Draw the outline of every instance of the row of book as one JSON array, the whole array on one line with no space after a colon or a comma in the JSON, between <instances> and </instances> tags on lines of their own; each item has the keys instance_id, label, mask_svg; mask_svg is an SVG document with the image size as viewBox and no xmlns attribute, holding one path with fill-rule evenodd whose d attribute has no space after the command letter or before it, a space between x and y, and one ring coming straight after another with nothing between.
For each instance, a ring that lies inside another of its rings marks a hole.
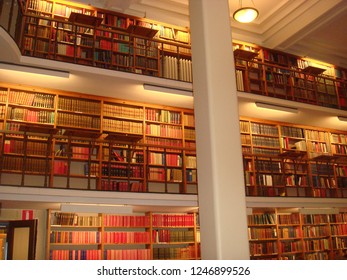
<instances>
[{"instance_id":1,"label":"row of book","mask_svg":"<svg viewBox=\"0 0 347 280\"><path fill-rule=\"evenodd\" d=\"M50 250L49 260L101 260L102 258L102 251L98 249L80 250L59 250L53 249L55 250Z\"/></svg>"},{"instance_id":2,"label":"row of book","mask_svg":"<svg viewBox=\"0 0 347 280\"><path fill-rule=\"evenodd\" d=\"M331 146L326 144L325 142L321 142L307 141L306 145L309 152L324 153L326 154L329 153L331 154L331 150L330 148Z\"/></svg>"},{"instance_id":3,"label":"row of book","mask_svg":"<svg viewBox=\"0 0 347 280\"><path fill-rule=\"evenodd\" d=\"M177 138L182 138L182 128L181 126L158 124L146 124L146 134L154 136L168 137Z\"/></svg>"},{"instance_id":4,"label":"row of book","mask_svg":"<svg viewBox=\"0 0 347 280\"><path fill-rule=\"evenodd\" d=\"M314 188L321 188L328 189L332 188L336 189L337 187L336 181L335 178L331 177L332 178L327 177L317 176L312 176L312 184ZM342 186L341 184L340 187Z\"/></svg>"},{"instance_id":5,"label":"row of book","mask_svg":"<svg viewBox=\"0 0 347 280\"><path fill-rule=\"evenodd\" d=\"M269 187L276 186L283 186L283 176L281 175L277 175L261 174L257 174L256 177L256 185L259 186L265 186Z\"/></svg>"},{"instance_id":6,"label":"row of book","mask_svg":"<svg viewBox=\"0 0 347 280\"><path fill-rule=\"evenodd\" d=\"M281 135L284 136L290 137L303 138L305 137L304 130L303 128L292 127L286 126L282 126L280 127L281 131Z\"/></svg>"},{"instance_id":7,"label":"row of book","mask_svg":"<svg viewBox=\"0 0 347 280\"><path fill-rule=\"evenodd\" d=\"M83 166L83 170L72 170L76 173L71 174L71 166L70 169L70 176L79 176L98 177L99 175L99 164L97 163L93 163L87 164L89 163L84 163ZM53 174L56 175L65 175L65 177L68 173L69 166L67 161L57 160L55 160L53 166Z\"/></svg>"},{"instance_id":8,"label":"row of book","mask_svg":"<svg viewBox=\"0 0 347 280\"><path fill-rule=\"evenodd\" d=\"M304 240L304 248L306 252L313 251L319 251L330 250L330 246L329 241L328 239L316 239L312 240Z\"/></svg>"},{"instance_id":9,"label":"row of book","mask_svg":"<svg viewBox=\"0 0 347 280\"><path fill-rule=\"evenodd\" d=\"M156 121L161 122L173 124L181 124L181 113L179 112L170 111L162 109L158 109L146 108L145 112L146 116L146 120L152 121Z\"/></svg>"},{"instance_id":10,"label":"row of book","mask_svg":"<svg viewBox=\"0 0 347 280\"><path fill-rule=\"evenodd\" d=\"M279 228L279 237L284 239L293 238L301 238L302 236L302 232L300 227L294 226L296 227L283 227Z\"/></svg>"},{"instance_id":11,"label":"row of book","mask_svg":"<svg viewBox=\"0 0 347 280\"><path fill-rule=\"evenodd\" d=\"M101 190L109 191L132 192L145 192L146 189L145 188L144 184L141 182L137 182L131 181L133 182L127 182L123 181L119 182L114 181L102 180L101 183Z\"/></svg>"},{"instance_id":12,"label":"row of book","mask_svg":"<svg viewBox=\"0 0 347 280\"><path fill-rule=\"evenodd\" d=\"M0 102L6 102L7 98L7 96L8 90L5 88L0 88Z\"/></svg>"},{"instance_id":13,"label":"row of book","mask_svg":"<svg viewBox=\"0 0 347 280\"><path fill-rule=\"evenodd\" d=\"M192 63L190 59L178 58L174 56L164 56L163 61L162 77L166 78L188 82L192 82L193 79L192 74Z\"/></svg>"},{"instance_id":14,"label":"row of book","mask_svg":"<svg viewBox=\"0 0 347 280\"><path fill-rule=\"evenodd\" d=\"M150 232L146 231L147 232L135 232L131 231L123 232L113 232L107 231L103 233L103 241L104 243L113 244L139 244L137 243L145 244L149 244L151 241L151 237Z\"/></svg>"},{"instance_id":15,"label":"row of book","mask_svg":"<svg viewBox=\"0 0 347 280\"><path fill-rule=\"evenodd\" d=\"M331 146L331 150L333 154L347 155L347 145L340 145L332 144Z\"/></svg>"},{"instance_id":16,"label":"row of book","mask_svg":"<svg viewBox=\"0 0 347 280\"><path fill-rule=\"evenodd\" d=\"M151 250L149 249L125 249L121 250L105 250L104 257L105 260L150 260L151 258Z\"/></svg>"},{"instance_id":17,"label":"row of book","mask_svg":"<svg viewBox=\"0 0 347 280\"><path fill-rule=\"evenodd\" d=\"M183 122L184 126L188 126L195 127L195 116L190 114L183 114Z\"/></svg>"},{"instance_id":18,"label":"row of book","mask_svg":"<svg viewBox=\"0 0 347 280\"><path fill-rule=\"evenodd\" d=\"M92 11L83 9L81 8L71 7L64 4L61 4L55 3L54 8L54 14L55 16L59 16L67 18L70 16L71 12L77 13L81 13L89 15L93 14L92 13Z\"/></svg>"},{"instance_id":19,"label":"row of book","mask_svg":"<svg viewBox=\"0 0 347 280\"><path fill-rule=\"evenodd\" d=\"M148 170L148 180L154 181L167 182L182 182L183 180L182 170L180 169L168 169L166 170L163 168L149 167Z\"/></svg>"},{"instance_id":20,"label":"row of book","mask_svg":"<svg viewBox=\"0 0 347 280\"><path fill-rule=\"evenodd\" d=\"M93 114L100 115L101 109L101 103L100 101L96 101L84 99L68 98L70 97L59 96L58 99L58 109L63 110L75 112L80 112L88 114Z\"/></svg>"},{"instance_id":21,"label":"row of book","mask_svg":"<svg viewBox=\"0 0 347 280\"><path fill-rule=\"evenodd\" d=\"M278 246L277 242L272 242L258 243L250 242L249 246L250 254L251 256L270 255L274 254L278 254Z\"/></svg>"},{"instance_id":22,"label":"row of book","mask_svg":"<svg viewBox=\"0 0 347 280\"><path fill-rule=\"evenodd\" d=\"M111 117L119 117L137 119L141 120L144 116L143 115L144 109L141 107L136 107L124 106L116 104L103 103L103 110L104 116Z\"/></svg>"},{"instance_id":23,"label":"row of book","mask_svg":"<svg viewBox=\"0 0 347 280\"><path fill-rule=\"evenodd\" d=\"M276 228L259 228L249 227L248 230L248 236L249 240L263 239L267 239L276 238L277 236L277 232Z\"/></svg>"},{"instance_id":24,"label":"row of book","mask_svg":"<svg viewBox=\"0 0 347 280\"><path fill-rule=\"evenodd\" d=\"M153 227L193 227L195 224L195 215L193 214L153 214L152 217L152 223Z\"/></svg>"},{"instance_id":25,"label":"row of book","mask_svg":"<svg viewBox=\"0 0 347 280\"><path fill-rule=\"evenodd\" d=\"M303 251L303 245L301 241L299 241L291 240L290 242L286 242L282 241L279 243L279 251L282 253L298 253Z\"/></svg>"},{"instance_id":26,"label":"row of book","mask_svg":"<svg viewBox=\"0 0 347 280\"><path fill-rule=\"evenodd\" d=\"M274 136L278 136L279 134L277 126L273 125L262 124L260 123L251 122L251 130L252 134L257 134Z\"/></svg>"},{"instance_id":27,"label":"row of book","mask_svg":"<svg viewBox=\"0 0 347 280\"><path fill-rule=\"evenodd\" d=\"M194 242L195 238L194 235L194 231L190 230L184 230L186 231L179 230L159 229L157 230L153 230L152 233L152 241L156 243L160 243L179 242Z\"/></svg>"},{"instance_id":28,"label":"row of book","mask_svg":"<svg viewBox=\"0 0 347 280\"><path fill-rule=\"evenodd\" d=\"M332 236L333 235L346 235L347 237L347 224L340 224L336 225L331 225L330 227Z\"/></svg>"},{"instance_id":29,"label":"row of book","mask_svg":"<svg viewBox=\"0 0 347 280\"><path fill-rule=\"evenodd\" d=\"M331 143L347 144L347 136L343 134L339 134L331 133Z\"/></svg>"},{"instance_id":30,"label":"row of book","mask_svg":"<svg viewBox=\"0 0 347 280\"><path fill-rule=\"evenodd\" d=\"M142 134L143 132L143 123L141 122L128 121L122 120L112 119L108 119L104 118L103 121L103 129L107 131L111 131L125 133L138 134Z\"/></svg>"},{"instance_id":31,"label":"row of book","mask_svg":"<svg viewBox=\"0 0 347 280\"><path fill-rule=\"evenodd\" d=\"M13 120L17 120L30 122L37 123L54 124L55 113L53 112L42 110L32 110L23 108L15 107L8 107L7 114L7 119Z\"/></svg>"},{"instance_id":32,"label":"row of book","mask_svg":"<svg viewBox=\"0 0 347 280\"><path fill-rule=\"evenodd\" d=\"M149 227L150 225L150 216L148 215L116 215L106 214L108 215L104 215L103 220L104 226L107 227Z\"/></svg>"},{"instance_id":33,"label":"row of book","mask_svg":"<svg viewBox=\"0 0 347 280\"><path fill-rule=\"evenodd\" d=\"M86 115L67 113L59 112L58 114L57 121L57 125L60 126L77 127L89 129L100 129L100 117L95 117Z\"/></svg>"},{"instance_id":34,"label":"row of book","mask_svg":"<svg viewBox=\"0 0 347 280\"><path fill-rule=\"evenodd\" d=\"M309 182L308 177L307 175L287 175L286 178L286 186L291 187L295 187L293 186L300 187L307 187Z\"/></svg>"},{"instance_id":35,"label":"row of book","mask_svg":"<svg viewBox=\"0 0 347 280\"><path fill-rule=\"evenodd\" d=\"M157 59L153 59L153 57L146 57L136 56L135 59L135 67L149 69L154 71L158 71L158 61Z\"/></svg>"},{"instance_id":36,"label":"row of book","mask_svg":"<svg viewBox=\"0 0 347 280\"><path fill-rule=\"evenodd\" d=\"M342 237L333 237L332 240L333 248L336 249L346 249L347 247L347 240L346 236Z\"/></svg>"},{"instance_id":37,"label":"row of book","mask_svg":"<svg viewBox=\"0 0 347 280\"><path fill-rule=\"evenodd\" d=\"M278 148L280 147L279 139L277 138L268 137L255 135L252 135L252 142L254 146L262 146Z\"/></svg>"},{"instance_id":38,"label":"row of book","mask_svg":"<svg viewBox=\"0 0 347 280\"><path fill-rule=\"evenodd\" d=\"M162 248L153 248L153 259L156 260L171 260L176 259L183 260L196 259L196 250L194 245L189 245L189 246L181 248L174 248L170 247Z\"/></svg>"},{"instance_id":39,"label":"row of book","mask_svg":"<svg viewBox=\"0 0 347 280\"><path fill-rule=\"evenodd\" d=\"M169 139L153 137L147 136L146 139L146 143L150 145L159 146L176 147L182 147L183 145L183 144L182 140L176 139ZM159 147L158 149L160 149Z\"/></svg>"},{"instance_id":40,"label":"row of book","mask_svg":"<svg viewBox=\"0 0 347 280\"><path fill-rule=\"evenodd\" d=\"M144 175L143 166L130 166L115 164L102 164L102 175L105 176L115 177L134 178L143 178Z\"/></svg>"},{"instance_id":41,"label":"row of book","mask_svg":"<svg viewBox=\"0 0 347 280\"><path fill-rule=\"evenodd\" d=\"M53 2L49 1L41 0L29 0L28 3L28 9L30 9L41 12L50 13L52 12L53 6Z\"/></svg>"},{"instance_id":42,"label":"row of book","mask_svg":"<svg viewBox=\"0 0 347 280\"><path fill-rule=\"evenodd\" d=\"M26 155L30 155L47 156L47 143L45 142L33 142L29 141L25 143L25 151ZM6 139L4 142L3 152L6 153L24 154L24 141L17 140L13 139Z\"/></svg>"},{"instance_id":43,"label":"row of book","mask_svg":"<svg viewBox=\"0 0 347 280\"><path fill-rule=\"evenodd\" d=\"M185 128L184 130L184 134L185 140L194 141L195 141L196 137L196 134L195 129L193 129Z\"/></svg>"},{"instance_id":44,"label":"row of book","mask_svg":"<svg viewBox=\"0 0 347 280\"><path fill-rule=\"evenodd\" d=\"M54 108L54 99L55 101L54 95L44 94L31 92L10 90L9 94L8 101L11 104L16 104L30 106L35 107L50 108Z\"/></svg>"},{"instance_id":45,"label":"row of book","mask_svg":"<svg viewBox=\"0 0 347 280\"><path fill-rule=\"evenodd\" d=\"M53 243L60 243L79 244L99 244L101 241L101 232L95 231L52 231L50 234L50 242Z\"/></svg>"},{"instance_id":46,"label":"row of book","mask_svg":"<svg viewBox=\"0 0 347 280\"><path fill-rule=\"evenodd\" d=\"M23 157L3 156L2 159L2 169L6 171L22 171L30 173L43 174L47 171L49 172L46 159L44 159L26 158L24 161ZM24 164L25 161L25 166Z\"/></svg>"},{"instance_id":47,"label":"row of book","mask_svg":"<svg viewBox=\"0 0 347 280\"><path fill-rule=\"evenodd\" d=\"M186 181L189 183L196 183L197 181L197 170L186 170Z\"/></svg>"},{"instance_id":48,"label":"row of book","mask_svg":"<svg viewBox=\"0 0 347 280\"><path fill-rule=\"evenodd\" d=\"M140 150L136 151L120 148L112 148L111 150L107 147L103 147L102 150L102 159L105 161L114 161L130 163L144 163L144 152Z\"/></svg>"},{"instance_id":49,"label":"row of book","mask_svg":"<svg viewBox=\"0 0 347 280\"><path fill-rule=\"evenodd\" d=\"M258 225L256 224L264 225L268 224L271 225L276 223L276 214L272 213L264 213L260 214L255 214L249 215L247 216L248 224L251 225Z\"/></svg>"},{"instance_id":50,"label":"row of book","mask_svg":"<svg viewBox=\"0 0 347 280\"><path fill-rule=\"evenodd\" d=\"M271 159L267 160L256 159L254 163L255 167L255 170L260 172L261 171L267 171L273 173L278 173L282 172L282 165L280 161L277 161L270 158Z\"/></svg>"},{"instance_id":51,"label":"row of book","mask_svg":"<svg viewBox=\"0 0 347 280\"><path fill-rule=\"evenodd\" d=\"M303 232L303 236L307 238L321 237L328 236L330 235L329 228L328 226L311 225L309 226L303 226L302 230Z\"/></svg>"},{"instance_id":52,"label":"row of book","mask_svg":"<svg viewBox=\"0 0 347 280\"><path fill-rule=\"evenodd\" d=\"M197 168L197 160L196 156L194 156L186 155L185 158L185 162L186 168Z\"/></svg>"},{"instance_id":53,"label":"row of book","mask_svg":"<svg viewBox=\"0 0 347 280\"><path fill-rule=\"evenodd\" d=\"M153 152L149 152L148 155L148 164L161 165L172 166L177 167L181 167L182 165L182 156L179 154L173 154Z\"/></svg>"}]
</instances>

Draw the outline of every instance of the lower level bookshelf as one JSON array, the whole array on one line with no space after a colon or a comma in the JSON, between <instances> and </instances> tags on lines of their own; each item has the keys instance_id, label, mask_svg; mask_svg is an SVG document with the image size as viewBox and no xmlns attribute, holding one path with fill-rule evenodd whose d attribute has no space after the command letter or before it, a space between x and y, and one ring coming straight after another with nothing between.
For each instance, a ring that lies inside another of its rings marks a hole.
<instances>
[{"instance_id":1,"label":"lower level bookshelf","mask_svg":"<svg viewBox=\"0 0 347 280\"><path fill-rule=\"evenodd\" d=\"M46 259L53 260L150 260L154 259L167 260L195 260L200 259L200 241L196 213L136 213L129 215L103 214L67 213L48 210Z\"/></svg>"},{"instance_id":2,"label":"lower level bookshelf","mask_svg":"<svg viewBox=\"0 0 347 280\"><path fill-rule=\"evenodd\" d=\"M252 209L252 214L248 215L248 233L250 249L250 258L254 260L267 260L271 259L288 260L323 260L340 259L347 254L347 213L345 209L341 209L333 208L329 209L279 208L269 208L265 209Z\"/></svg>"}]
</instances>

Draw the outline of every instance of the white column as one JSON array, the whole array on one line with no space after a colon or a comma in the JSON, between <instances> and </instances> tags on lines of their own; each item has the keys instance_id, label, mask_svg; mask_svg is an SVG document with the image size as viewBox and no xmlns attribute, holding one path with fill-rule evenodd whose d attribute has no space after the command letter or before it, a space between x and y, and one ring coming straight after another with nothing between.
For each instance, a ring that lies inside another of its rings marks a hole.
<instances>
[{"instance_id":1,"label":"white column","mask_svg":"<svg viewBox=\"0 0 347 280\"><path fill-rule=\"evenodd\" d=\"M202 259L249 259L249 250L247 230L247 221L241 145L239 127L239 120L235 73L233 55L228 0L190 0L190 23L192 42L193 78L194 100L197 138L197 155L199 190L200 222L201 226Z\"/></svg>"}]
</instances>

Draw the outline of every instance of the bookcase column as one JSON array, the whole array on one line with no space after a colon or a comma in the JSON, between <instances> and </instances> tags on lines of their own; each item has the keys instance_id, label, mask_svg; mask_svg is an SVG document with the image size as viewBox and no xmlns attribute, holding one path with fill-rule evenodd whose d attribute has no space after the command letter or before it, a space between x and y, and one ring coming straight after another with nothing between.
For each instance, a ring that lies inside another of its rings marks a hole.
<instances>
[{"instance_id":1,"label":"bookcase column","mask_svg":"<svg viewBox=\"0 0 347 280\"><path fill-rule=\"evenodd\" d=\"M190 0L189 4L192 47L194 99L197 139L197 156L198 172L202 259L249 259L249 250L247 230L247 219L241 145L240 136L238 106L235 75L235 71L233 55L228 0L213 1L209 0Z\"/></svg>"}]
</instances>

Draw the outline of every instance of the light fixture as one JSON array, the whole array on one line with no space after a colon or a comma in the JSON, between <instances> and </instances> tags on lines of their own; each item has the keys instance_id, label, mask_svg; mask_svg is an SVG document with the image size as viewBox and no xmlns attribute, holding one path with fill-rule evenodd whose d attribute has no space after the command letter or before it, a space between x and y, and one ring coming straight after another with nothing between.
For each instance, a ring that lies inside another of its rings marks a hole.
<instances>
[{"instance_id":1,"label":"light fixture","mask_svg":"<svg viewBox=\"0 0 347 280\"><path fill-rule=\"evenodd\" d=\"M336 117L341 121L347 122L347 117L341 116Z\"/></svg>"},{"instance_id":2,"label":"light fixture","mask_svg":"<svg viewBox=\"0 0 347 280\"><path fill-rule=\"evenodd\" d=\"M186 89L182 89L170 87L154 85L150 84L144 84L143 86L145 90L154 91L165 93L168 93L181 95L192 96L192 90Z\"/></svg>"},{"instance_id":3,"label":"light fixture","mask_svg":"<svg viewBox=\"0 0 347 280\"><path fill-rule=\"evenodd\" d=\"M299 213L304 214L337 214L339 213L339 209L337 208L300 208L299 211Z\"/></svg>"},{"instance_id":4,"label":"light fixture","mask_svg":"<svg viewBox=\"0 0 347 280\"><path fill-rule=\"evenodd\" d=\"M274 110L286 112L293 113L298 113L298 109L297 108L284 106L277 105L266 103L259 102L255 102L255 103L258 108L262 108Z\"/></svg>"},{"instance_id":5,"label":"light fixture","mask_svg":"<svg viewBox=\"0 0 347 280\"><path fill-rule=\"evenodd\" d=\"M133 212L133 208L131 206L125 205L102 204L95 204L73 203L62 203L60 209L62 212L75 213L94 213L115 214L130 214Z\"/></svg>"},{"instance_id":6,"label":"light fixture","mask_svg":"<svg viewBox=\"0 0 347 280\"><path fill-rule=\"evenodd\" d=\"M253 21L257 18L259 14L258 10L253 7L242 7L242 0L239 1L240 5L240 8L235 11L233 15L233 18L237 21L241 23L249 23ZM251 0L253 5L254 7L254 3L253 0Z\"/></svg>"},{"instance_id":7,"label":"light fixture","mask_svg":"<svg viewBox=\"0 0 347 280\"><path fill-rule=\"evenodd\" d=\"M56 70L40 67L28 66L16 64L4 62L0 62L0 69L8 70L13 71L25 72L33 74L46 75L55 77L68 78L69 78L70 74L70 73L66 71Z\"/></svg>"}]
</instances>

